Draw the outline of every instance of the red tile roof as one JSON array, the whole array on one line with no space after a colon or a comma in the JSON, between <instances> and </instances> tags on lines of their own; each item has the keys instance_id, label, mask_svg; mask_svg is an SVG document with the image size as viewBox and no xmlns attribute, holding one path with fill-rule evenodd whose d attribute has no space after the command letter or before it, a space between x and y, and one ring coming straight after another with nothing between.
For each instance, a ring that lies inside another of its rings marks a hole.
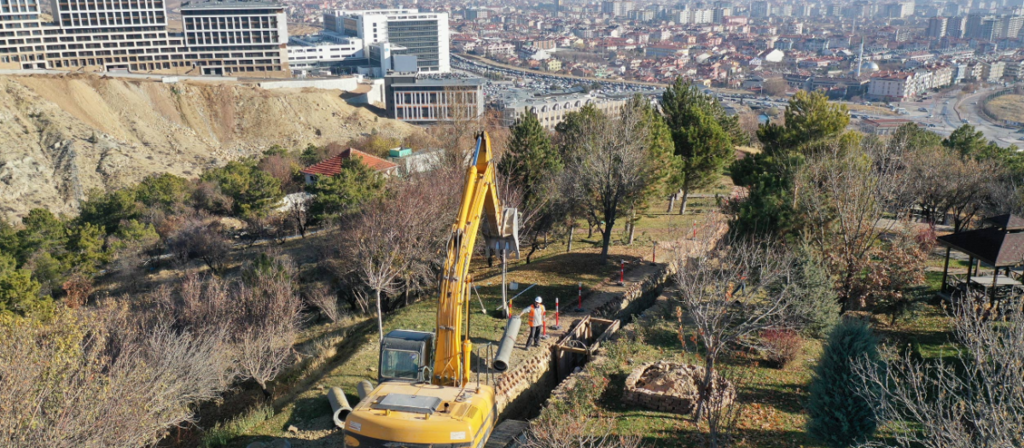
<instances>
[{"instance_id":1,"label":"red tile roof","mask_svg":"<svg viewBox=\"0 0 1024 448\"><path fill-rule=\"evenodd\" d=\"M308 167L302 170L303 174L330 176L338 175L341 169L342 161L354 156L359 158L362 162L371 168L379 172L385 172L399 166L391 162L366 153L353 148L350 148L335 156Z\"/></svg>"}]
</instances>

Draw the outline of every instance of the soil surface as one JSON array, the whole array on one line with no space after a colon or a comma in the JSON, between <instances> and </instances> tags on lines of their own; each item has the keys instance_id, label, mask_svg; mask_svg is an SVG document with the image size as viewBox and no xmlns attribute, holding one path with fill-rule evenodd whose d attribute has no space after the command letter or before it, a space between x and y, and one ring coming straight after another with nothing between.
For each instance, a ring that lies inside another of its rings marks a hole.
<instances>
[{"instance_id":1,"label":"soil surface","mask_svg":"<svg viewBox=\"0 0 1024 448\"><path fill-rule=\"evenodd\" d=\"M275 144L291 149L337 141L343 144L355 136L377 132L401 138L417 129L405 123L380 118L368 110L347 105L337 90L297 89L266 90L235 82L183 82L166 84L153 80L110 78L92 74L0 76L0 198L0 217L16 222L32 208L43 207L55 213L76 214L80 201L93 189L109 190L134 184L149 174L166 172L190 178L197 177L204 169L225 164L231 160L258 154Z\"/></svg>"}]
</instances>

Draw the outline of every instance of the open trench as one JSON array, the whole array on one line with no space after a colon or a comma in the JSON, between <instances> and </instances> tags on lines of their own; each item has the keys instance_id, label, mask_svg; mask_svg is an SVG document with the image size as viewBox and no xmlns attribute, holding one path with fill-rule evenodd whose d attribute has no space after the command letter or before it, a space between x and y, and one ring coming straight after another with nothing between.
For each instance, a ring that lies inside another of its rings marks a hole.
<instances>
[{"instance_id":1,"label":"open trench","mask_svg":"<svg viewBox=\"0 0 1024 448\"><path fill-rule=\"evenodd\" d=\"M553 390L592 359L595 351L634 316L653 306L662 289L673 273L669 265L647 265L635 268L632 276L636 281L627 283L620 291L599 291L592 294L583 302L584 312L571 312L561 318L561 330L549 330L547 339L543 340L540 347L532 349L516 360L508 371L495 378L499 416L499 430L504 426L509 427L512 434L497 434L487 448L503 448L515 445L514 439L528 427L524 424L512 425L502 425L503 422L525 421L537 417Z\"/></svg>"}]
</instances>

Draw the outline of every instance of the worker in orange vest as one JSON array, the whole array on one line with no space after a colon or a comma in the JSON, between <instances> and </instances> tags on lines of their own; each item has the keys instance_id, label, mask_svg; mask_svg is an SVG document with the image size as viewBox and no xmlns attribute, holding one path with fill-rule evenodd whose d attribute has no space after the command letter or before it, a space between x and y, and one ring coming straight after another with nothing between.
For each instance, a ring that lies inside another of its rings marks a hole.
<instances>
[{"instance_id":1,"label":"worker in orange vest","mask_svg":"<svg viewBox=\"0 0 1024 448\"><path fill-rule=\"evenodd\" d=\"M544 325L545 309L542 303L542 298L538 295L535 299L533 306L524 309L520 314L520 316L528 312L529 312L528 322L530 327L529 334L525 348L529 349L532 340L535 347L539 347L539 343Z\"/></svg>"}]
</instances>

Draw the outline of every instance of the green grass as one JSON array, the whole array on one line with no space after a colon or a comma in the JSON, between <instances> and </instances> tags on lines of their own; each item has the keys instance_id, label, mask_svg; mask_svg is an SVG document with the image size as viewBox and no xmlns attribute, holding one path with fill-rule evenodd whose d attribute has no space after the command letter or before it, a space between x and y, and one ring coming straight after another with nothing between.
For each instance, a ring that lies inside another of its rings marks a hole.
<instances>
[{"instance_id":1,"label":"green grass","mask_svg":"<svg viewBox=\"0 0 1024 448\"><path fill-rule=\"evenodd\" d=\"M274 414L273 406L265 403L260 403L250 408L240 415L222 424L220 422L204 433L202 438L201 445L204 448L212 448L226 445L235 438L240 436L256 426L271 418Z\"/></svg>"},{"instance_id":2,"label":"green grass","mask_svg":"<svg viewBox=\"0 0 1024 448\"><path fill-rule=\"evenodd\" d=\"M625 379L636 366L645 362L665 359L700 365L702 361L694 353L684 349L679 338L679 324L663 310L634 324L633 331L639 333L638 340L628 336L605 345L604 361L591 364L585 373L590 378L579 381L584 384L594 384L607 377L609 383L587 397L595 407L591 415L612 420L614 435L639 435L647 446L670 447L700 446L707 433L706 425L695 425L690 417L626 406L621 400ZM805 434L804 430L807 420L804 404L809 398L807 389L811 381L814 367L823 350L823 340L806 339L801 355L784 369L771 368L757 353L737 352L719 361L718 369L737 386L741 409L735 432L738 439L734 445L740 447L817 447L822 445ZM952 333L952 321L939 302L920 303L907 319L889 327L885 318L875 318L873 325L883 344L903 350L912 350L915 359L930 360L950 359L958 348ZM932 293L938 291L942 272L926 272L926 283ZM573 411L551 405L544 413L553 412L555 418L564 418ZM681 331L685 334L694 330L684 325ZM936 261L934 255L929 261L929 266ZM883 430L878 436L883 438L887 435Z\"/></svg>"},{"instance_id":3,"label":"green grass","mask_svg":"<svg viewBox=\"0 0 1024 448\"><path fill-rule=\"evenodd\" d=\"M660 360L668 360L699 365L701 362L693 352L685 350L679 340L676 324L662 317L638 323L644 328L642 340L623 337L605 346L605 361L589 366L587 374L595 378L609 378L608 385L593 399L596 407L595 414L614 422L613 433L619 435L633 435L641 437L646 446L671 447L697 447L706 434L706 427L695 425L689 416L632 407L621 402L625 379L638 364ZM819 446L802 433L806 418L802 404L807 398L806 386L810 381L810 368L821 351L821 342L814 340L807 340L800 357L784 369L769 368L757 355L739 353L725 359L720 365L721 372L735 384L742 409L736 428L736 435L741 439L736 446L747 447L786 447ZM683 332L693 330L684 326Z\"/></svg>"}]
</instances>

